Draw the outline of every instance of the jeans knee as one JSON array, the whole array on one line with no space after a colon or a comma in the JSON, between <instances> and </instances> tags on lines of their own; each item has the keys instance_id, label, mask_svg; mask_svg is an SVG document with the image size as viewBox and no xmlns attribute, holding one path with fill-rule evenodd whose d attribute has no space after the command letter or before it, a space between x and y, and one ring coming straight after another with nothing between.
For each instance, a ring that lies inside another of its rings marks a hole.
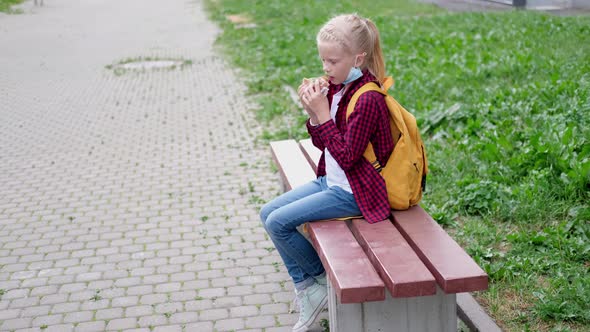
<instances>
[{"instance_id":1,"label":"jeans knee","mask_svg":"<svg viewBox=\"0 0 590 332\"><path fill-rule=\"evenodd\" d=\"M265 227L270 236L274 238L275 238L282 236L280 235L285 233L285 228L283 224L277 220L277 218L276 213L272 213L275 211L272 211L267 217L267 218L265 222Z\"/></svg>"},{"instance_id":2,"label":"jeans knee","mask_svg":"<svg viewBox=\"0 0 590 332\"><path fill-rule=\"evenodd\" d=\"M264 227L266 228L266 222L268 218L268 217L273 210L270 206L269 202L268 204L267 202L261 209L259 214L260 216L261 221Z\"/></svg>"}]
</instances>

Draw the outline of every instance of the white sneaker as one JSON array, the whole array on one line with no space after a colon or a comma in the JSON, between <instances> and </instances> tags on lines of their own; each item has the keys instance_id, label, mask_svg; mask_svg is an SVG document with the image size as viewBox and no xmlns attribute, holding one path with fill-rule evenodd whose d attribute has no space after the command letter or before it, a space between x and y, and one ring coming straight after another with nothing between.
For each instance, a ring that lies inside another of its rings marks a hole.
<instances>
[{"instance_id":1,"label":"white sneaker","mask_svg":"<svg viewBox=\"0 0 590 332\"><path fill-rule=\"evenodd\" d=\"M327 295L327 290L326 286L315 283L313 285L302 291L297 294L300 311L299 319L293 328L292 332L306 332L318 317L322 310L327 304L328 300Z\"/></svg>"},{"instance_id":2,"label":"white sneaker","mask_svg":"<svg viewBox=\"0 0 590 332\"><path fill-rule=\"evenodd\" d=\"M327 277L325 273L323 277L315 277L316 282L321 285L323 286L327 286Z\"/></svg>"},{"instance_id":3,"label":"white sneaker","mask_svg":"<svg viewBox=\"0 0 590 332\"><path fill-rule=\"evenodd\" d=\"M290 305L289 309L289 313L299 312L299 308L298 293L296 289L295 288L294 293L295 295Z\"/></svg>"},{"instance_id":4,"label":"white sneaker","mask_svg":"<svg viewBox=\"0 0 590 332\"><path fill-rule=\"evenodd\" d=\"M300 305L299 307L298 293L297 289L294 289L294 297L291 303L290 304L289 310L288 312L290 313L299 312ZM327 287L327 277L325 273L323 277L315 277L315 282L316 282L321 285Z\"/></svg>"}]
</instances>

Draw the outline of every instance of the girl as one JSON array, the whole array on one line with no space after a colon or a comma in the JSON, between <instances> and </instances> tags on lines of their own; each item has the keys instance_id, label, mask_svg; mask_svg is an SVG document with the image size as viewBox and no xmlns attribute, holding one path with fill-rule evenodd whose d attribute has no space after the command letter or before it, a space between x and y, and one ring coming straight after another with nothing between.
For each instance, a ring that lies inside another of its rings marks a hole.
<instances>
[{"instance_id":1,"label":"girl","mask_svg":"<svg viewBox=\"0 0 590 332\"><path fill-rule=\"evenodd\" d=\"M326 275L320 260L313 247L297 230L297 226L310 221L362 215L370 224L385 219L391 214L384 179L362 155L370 141L373 145L376 155L381 165L385 165L393 149L393 142L389 128L388 111L383 95L374 91L364 93L356 103L354 112L346 120L346 108L353 94L366 83L372 81L379 83L384 79L385 69L378 31L373 22L355 14L335 16L323 26L317 35L317 45L323 68L329 82L327 97L320 79L305 81L298 89L300 99L309 116L307 128L314 145L323 151L318 166L316 180L287 192L265 205L260 212L262 223L281 256L294 283L301 316L292 331L307 331L327 303Z\"/></svg>"}]
</instances>

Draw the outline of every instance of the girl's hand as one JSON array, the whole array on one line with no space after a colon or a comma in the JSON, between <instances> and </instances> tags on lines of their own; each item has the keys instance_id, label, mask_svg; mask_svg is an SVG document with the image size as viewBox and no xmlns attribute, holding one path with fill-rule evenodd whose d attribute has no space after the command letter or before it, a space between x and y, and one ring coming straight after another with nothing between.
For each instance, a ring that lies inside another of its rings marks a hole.
<instances>
[{"instance_id":1,"label":"girl's hand","mask_svg":"<svg viewBox=\"0 0 590 332\"><path fill-rule=\"evenodd\" d=\"M321 92L322 88L319 80L315 80L315 81L300 89L300 98L303 105L306 110L311 117L317 119L317 124L322 124L330 120L331 120L330 115L329 105L327 97Z\"/></svg>"},{"instance_id":2,"label":"girl's hand","mask_svg":"<svg viewBox=\"0 0 590 332\"><path fill-rule=\"evenodd\" d=\"M303 100L303 95L304 93L308 88L311 84L309 79L304 79L300 86L299 86L297 91L299 98L300 102L305 110L309 116L311 120L312 124L317 125L318 123L317 119L315 115L308 106Z\"/></svg>"}]
</instances>

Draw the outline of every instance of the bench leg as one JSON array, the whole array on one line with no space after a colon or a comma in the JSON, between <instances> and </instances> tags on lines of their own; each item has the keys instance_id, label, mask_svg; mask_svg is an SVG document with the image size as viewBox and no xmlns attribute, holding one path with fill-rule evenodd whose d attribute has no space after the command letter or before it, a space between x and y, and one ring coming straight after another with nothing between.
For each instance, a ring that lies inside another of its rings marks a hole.
<instances>
[{"instance_id":1,"label":"bench leg","mask_svg":"<svg viewBox=\"0 0 590 332\"><path fill-rule=\"evenodd\" d=\"M386 291L386 301L370 302L355 304L341 304L337 299L335 293L329 283L328 284L330 331L337 332L356 332L360 331L367 332L387 331L396 332L413 332L417 331L432 332L457 332L456 294L446 294L438 288L436 295L410 298L394 298Z\"/></svg>"},{"instance_id":2,"label":"bench leg","mask_svg":"<svg viewBox=\"0 0 590 332\"><path fill-rule=\"evenodd\" d=\"M328 299L329 321L329 327L330 331L341 332L356 332L363 331L363 308L361 303L347 304L340 304L336 296L336 292L333 289L329 280L328 285Z\"/></svg>"},{"instance_id":3,"label":"bench leg","mask_svg":"<svg viewBox=\"0 0 590 332\"><path fill-rule=\"evenodd\" d=\"M363 331L391 331L408 332L412 331L447 332L457 332L456 298L456 294L445 294L441 289L437 289L437 294L432 296L427 296L407 298L392 298L388 291L386 294L386 300L382 302L367 302L363 304L363 308L365 323Z\"/></svg>"}]
</instances>

